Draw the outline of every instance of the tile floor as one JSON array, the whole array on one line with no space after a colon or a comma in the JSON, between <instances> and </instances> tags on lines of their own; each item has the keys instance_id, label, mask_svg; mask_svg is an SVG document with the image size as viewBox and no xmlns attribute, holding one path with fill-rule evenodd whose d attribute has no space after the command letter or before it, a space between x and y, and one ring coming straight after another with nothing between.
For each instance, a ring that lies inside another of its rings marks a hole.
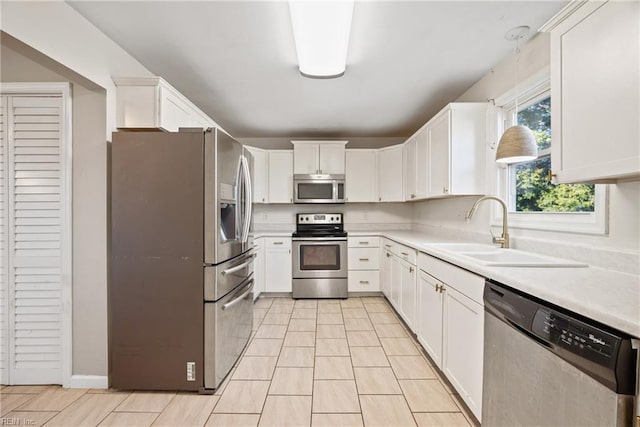
<instances>
[{"instance_id":1,"label":"tile floor","mask_svg":"<svg viewBox=\"0 0 640 427\"><path fill-rule=\"evenodd\" d=\"M294 300L286 298L260 298L255 305L254 335L243 356L216 394L209 396L190 393L142 392L66 389L55 386L8 386L0 389L0 425L59 426L357 426L469 426L475 423L451 388L434 370L416 342L382 297L363 297L344 300Z\"/></svg>"}]
</instances>

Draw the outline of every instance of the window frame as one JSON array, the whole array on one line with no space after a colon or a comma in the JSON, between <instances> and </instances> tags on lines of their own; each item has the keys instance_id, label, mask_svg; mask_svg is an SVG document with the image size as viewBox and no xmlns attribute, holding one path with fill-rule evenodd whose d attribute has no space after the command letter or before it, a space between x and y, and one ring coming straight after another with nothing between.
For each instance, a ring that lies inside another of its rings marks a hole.
<instances>
[{"instance_id":1,"label":"window frame","mask_svg":"<svg viewBox=\"0 0 640 427\"><path fill-rule=\"evenodd\" d=\"M499 138L507 127L511 125L515 117L515 87L495 100L494 118L496 141L491 152L493 156L490 161L494 166L496 194L508 203L509 211L509 226L513 228L587 234L604 235L608 233L608 185L602 184L595 184L595 193L594 212L515 212L514 199L511 193L513 191L512 178L515 174L515 163L503 165L495 162L495 150ZM546 68L520 84L520 89L518 108L522 109L551 95L549 70ZM493 205L491 212L491 226L502 226L502 210ZM543 151L544 155L552 155L551 147Z\"/></svg>"}]
</instances>

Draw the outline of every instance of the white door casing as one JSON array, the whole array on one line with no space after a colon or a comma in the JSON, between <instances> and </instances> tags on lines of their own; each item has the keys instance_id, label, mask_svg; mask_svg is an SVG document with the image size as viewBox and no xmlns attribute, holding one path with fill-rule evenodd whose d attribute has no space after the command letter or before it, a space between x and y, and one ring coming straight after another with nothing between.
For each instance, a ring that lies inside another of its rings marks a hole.
<instances>
[{"instance_id":1,"label":"white door casing","mask_svg":"<svg viewBox=\"0 0 640 427\"><path fill-rule=\"evenodd\" d=\"M7 357L2 359L2 384L55 384L70 385L72 361L71 284L72 263L71 238L72 189L71 160L71 89L69 83L1 83L0 88L3 106L2 172L3 178L1 189L3 230L1 247L2 269L2 332L8 331L2 338Z\"/></svg>"}]
</instances>

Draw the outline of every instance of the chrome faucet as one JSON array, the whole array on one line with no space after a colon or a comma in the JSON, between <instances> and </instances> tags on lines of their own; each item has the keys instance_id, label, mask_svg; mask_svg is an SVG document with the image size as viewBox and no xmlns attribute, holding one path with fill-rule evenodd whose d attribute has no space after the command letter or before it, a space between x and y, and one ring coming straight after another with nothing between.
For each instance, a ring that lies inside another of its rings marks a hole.
<instances>
[{"instance_id":1,"label":"chrome faucet","mask_svg":"<svg viewBox=\"0 0 640 427\"><path fill-rule=\"evenodd\" d=\"M500 244L502 248L509 248L508 218L508 209L506 204L501 198L494 196L483 196L476 201L466 216L466 221L468 221L472 218L476 211L481 201L488 200L494 200L498 202L502 205L503 211L503 228L501 237L495 237L492 233L493 238L492 240L494 244Z\"/></svg>"}]
</instances>

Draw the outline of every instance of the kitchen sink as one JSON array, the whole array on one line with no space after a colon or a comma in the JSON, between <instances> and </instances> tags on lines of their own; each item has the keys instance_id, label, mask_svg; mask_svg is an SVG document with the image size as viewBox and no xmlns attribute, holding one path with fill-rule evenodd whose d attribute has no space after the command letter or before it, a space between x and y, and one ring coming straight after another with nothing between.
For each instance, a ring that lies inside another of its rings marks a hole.
<instances>
[{"instance_id":1,"label":"kitchen sink","mask_svg":"<svg viewBox=\"0 0 640 427\"><path fill-rule=\"evenodd\" d=\"M516 267L587 267L586 264L574 261L555 258L537 254L530 253L512 249L499 249L489 252L468 252L459 254L473 259L484 265L491 266Z\"/></svg>"},{"instance_id":2,"label":"kitchen sink","mask_svg":"<svg viewBox=\"0 0 640 427\"><path fill-rule=\"evenodd\" d=\"M426 243L423 245L437 249L449 252L453 254L470 258L475 262L488 266L517 267L587 267L587 264L574 261L561 259L522 251L513 249L504 249L489 244L473 243Z\"/></svg>"},{"instance_id":3,"label":"kitchen sink","mask_svg":"<svg viewBox=\"0 0 640 427\"><path fill-rule=\"evenodd\" d=\"M488 244L476 243L425 243L425 245L431 247L447 251L459 253L463 252L468 253L482 252L483 253L499 251L500 249L499 247Z\"/></svg>"}]
</instances>

